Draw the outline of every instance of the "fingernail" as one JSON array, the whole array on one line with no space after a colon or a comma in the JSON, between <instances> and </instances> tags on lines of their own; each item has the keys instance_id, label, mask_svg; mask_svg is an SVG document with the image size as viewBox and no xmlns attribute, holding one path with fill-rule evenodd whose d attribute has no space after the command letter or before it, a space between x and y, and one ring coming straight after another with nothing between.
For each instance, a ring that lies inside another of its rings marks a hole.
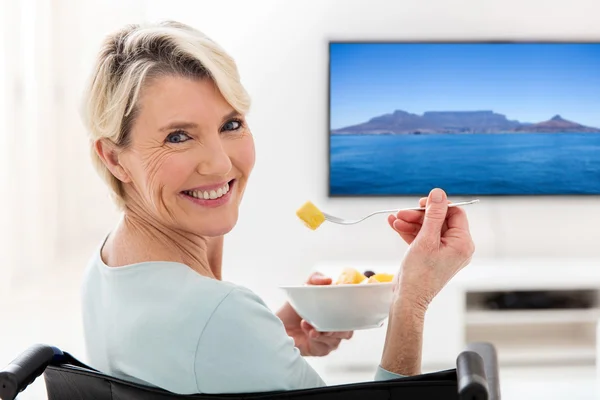
<instances>
[{"instance_id":1,"label":"fingernail","mask_svg":"<svg viewBox=\"0 0 600 400\"><path fill-rule=\"evenodd\" d=\"M437 189L437 188L431 191L431 198L432 202L437 203L441 203L443 200L443 192L441 189Z\"/></svg>"}]
</instances>

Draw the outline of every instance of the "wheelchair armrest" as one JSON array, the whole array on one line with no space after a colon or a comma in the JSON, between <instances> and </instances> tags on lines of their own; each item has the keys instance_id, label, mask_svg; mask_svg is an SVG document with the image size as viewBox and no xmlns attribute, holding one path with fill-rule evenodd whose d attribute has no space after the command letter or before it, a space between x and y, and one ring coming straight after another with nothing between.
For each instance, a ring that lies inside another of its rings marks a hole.
<instances>
[{"instance_id":1,"label":"wheelchair armrest","mask_svg":"<svg viewBox=\"0 0 600 400\"><path fill-rule=\"evenodd\" d=\"M497 353L494 346L488 343L480 343L476 342L468 345L465 351L460 354L457 360L457 375L459 394L460 399L501 400L499 382L499 377Z\"/></svg>"},{"instance_id":2,"label":"wheelchair armrest","mask_svg":"<svg viewBox=\"0 0 600 400\"><path fill-rule=\"evenodd\" d=\"M500 400L501 398L499 371L498 359L496 350L492 344L480 342L475 342L467 345L467 350L478 353L483 359L485 372L488 385L489 397L490 400Z\"/></svg>"},{"instance_id":3,"label":"wheelchair armrest","mask_svg":"<svg viewBox=\"0 0 600 400\"><path fill-rule=\"evenodd\" d=\"M488 395L488 384L486 379L483 359L478 353L471 351L464 351L457 357L457 375L459 398L462 400L489 400Z\"/></svg>"},{"instance_id":4,"label":"wheelchair armrest","mask_svg":"<svg viewBox=\"0 0 600 400\"><path fill-rule=\"evenodd\" d=\"M38 377L42 374L55 355L55 349L50 346L37 344L30 347L19 355L4 369L0 373L0 399L5 400L12 400Z\"/></svg>"}]
</instances>

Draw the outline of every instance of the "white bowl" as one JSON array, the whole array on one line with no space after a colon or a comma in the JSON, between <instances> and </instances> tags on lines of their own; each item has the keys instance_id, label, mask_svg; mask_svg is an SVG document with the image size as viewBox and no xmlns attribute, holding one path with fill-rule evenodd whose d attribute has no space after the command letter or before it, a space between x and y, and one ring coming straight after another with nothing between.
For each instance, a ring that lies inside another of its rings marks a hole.
<instances>
[{"instance_id":1,"label":"white bowl","mask_svg":"<svg viewBox=\"0 0 600 400\"><path fill-rule=\"evenodd\" d=\"M319 331L324 332L349 331L380 328L388 317L393 295L393 283L372 283L370 284L318 285L286 286L281 287L287 294L288 300L297 313Z\"/></svg>"}]
</instances>

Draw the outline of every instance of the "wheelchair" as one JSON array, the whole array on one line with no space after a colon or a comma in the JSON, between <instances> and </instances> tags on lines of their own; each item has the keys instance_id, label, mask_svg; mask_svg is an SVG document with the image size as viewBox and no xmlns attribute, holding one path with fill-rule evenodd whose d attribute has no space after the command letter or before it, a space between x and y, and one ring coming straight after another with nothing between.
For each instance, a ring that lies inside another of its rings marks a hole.
<instances>
[{"instance_id":1,"label":"wheelchair","mask_svg":"<svg viewBox=\"0 0 600 400\"><path fill-rule=\"evenodd\" d=\"M488 343L473 343L457 356L456 368L386 381L355 383L299 390L260 393L208 394L180 395L157 388L136 384L106 375L86 365L68 353L52 346L41 344L35 344L24 351L4 369L0 371L0 400L13 400L43 373L49 400L236 400L240 399L257 400L291 399L296 400L348 400L357 399L380 400L415 400L419 399L454 400L500 400L500 391L497 355L494 346Z\"/></svg>"}]
</instances>

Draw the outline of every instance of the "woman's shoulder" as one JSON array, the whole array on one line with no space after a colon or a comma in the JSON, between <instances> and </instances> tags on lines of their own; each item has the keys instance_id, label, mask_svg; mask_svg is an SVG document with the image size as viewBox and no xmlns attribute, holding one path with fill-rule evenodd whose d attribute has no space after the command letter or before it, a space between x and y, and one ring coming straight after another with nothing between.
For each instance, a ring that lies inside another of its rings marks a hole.
<instances>
[{"instance_id":1,"label":"woman's shoulder","mask_svg":"<svg viewBox=\"0 0 600 400\"><path fill-rule=\"evenodd\" d=\"M219 306L232 292L245 291L245 288L230 282L217 280L201 275L185 264L165 261L149 261L117 267L110 267L103 262L98 248L88 262L81 286L84 310L93 315L100 309L106 312L119 310L119 314L140 314L146 318L190 325L202 325ZM170 310L180 310L175 314Z\"/></svg>"},{"instance_id":2,"label":"woman's shoulder","mask_svg":"<svg viewBox=\"0 0 600 400\"><path fill-rule=\"evenodd\" d=\"M177 300L193 304L197 301L201 301L205 304L209 298L221 299L236 289L244 290L244 288L233 283L214 279L201 275L185 264L168 261L149 261L116 267L107 266L97 252L89 260L84 276L83 283L83 291L93 291L100 290L106 292L111 292L113 297L118 298L122 296L129 297L134 296L140 298L163 300L168 299Z\"/></svg>"},{"instance_id":3,"label":"woman's shoulder","mask_svg":"<svg viewBox=\"0 0 600 400\"><path fill-rule=\"evenodd\" d=\"M189 266L181 262L171 261L151 261L133 262L115 267L107 265L104 261L102 255L103 243L95 249L88 261L86 271L86 275L102 276L104 279L119 280L135 280L142 277L142 280L147 281L154 279L169 279L187 280L189 284L196 285L214 285L222 288L226 290L231 290L235 285L203 276L196 272Z\"/></svg>"},{"instance_id":4,"label":"woman's shoulder","mask_svg":"<svg viewBox=\"0 0 600 400\"><path fill-rule=\"evenodd\" d=\"M190 329L199 328L206 324L217 325L230 323L233 315L243 318L252 317L254 321L274 318L278 320L262 299L249 288L230 282L211 278L201 275L183 263L159 261L145 262L118 267L109 267L103 261L98 249L89 261L82 285L84 308L91 316L101 309L103 313L118 310L119 315L127 314L144 316L146 320L161 321L168 321L172 324L182 324ZM171 311L178 310L177 314Z\"/></svg>"}]
</instances>

